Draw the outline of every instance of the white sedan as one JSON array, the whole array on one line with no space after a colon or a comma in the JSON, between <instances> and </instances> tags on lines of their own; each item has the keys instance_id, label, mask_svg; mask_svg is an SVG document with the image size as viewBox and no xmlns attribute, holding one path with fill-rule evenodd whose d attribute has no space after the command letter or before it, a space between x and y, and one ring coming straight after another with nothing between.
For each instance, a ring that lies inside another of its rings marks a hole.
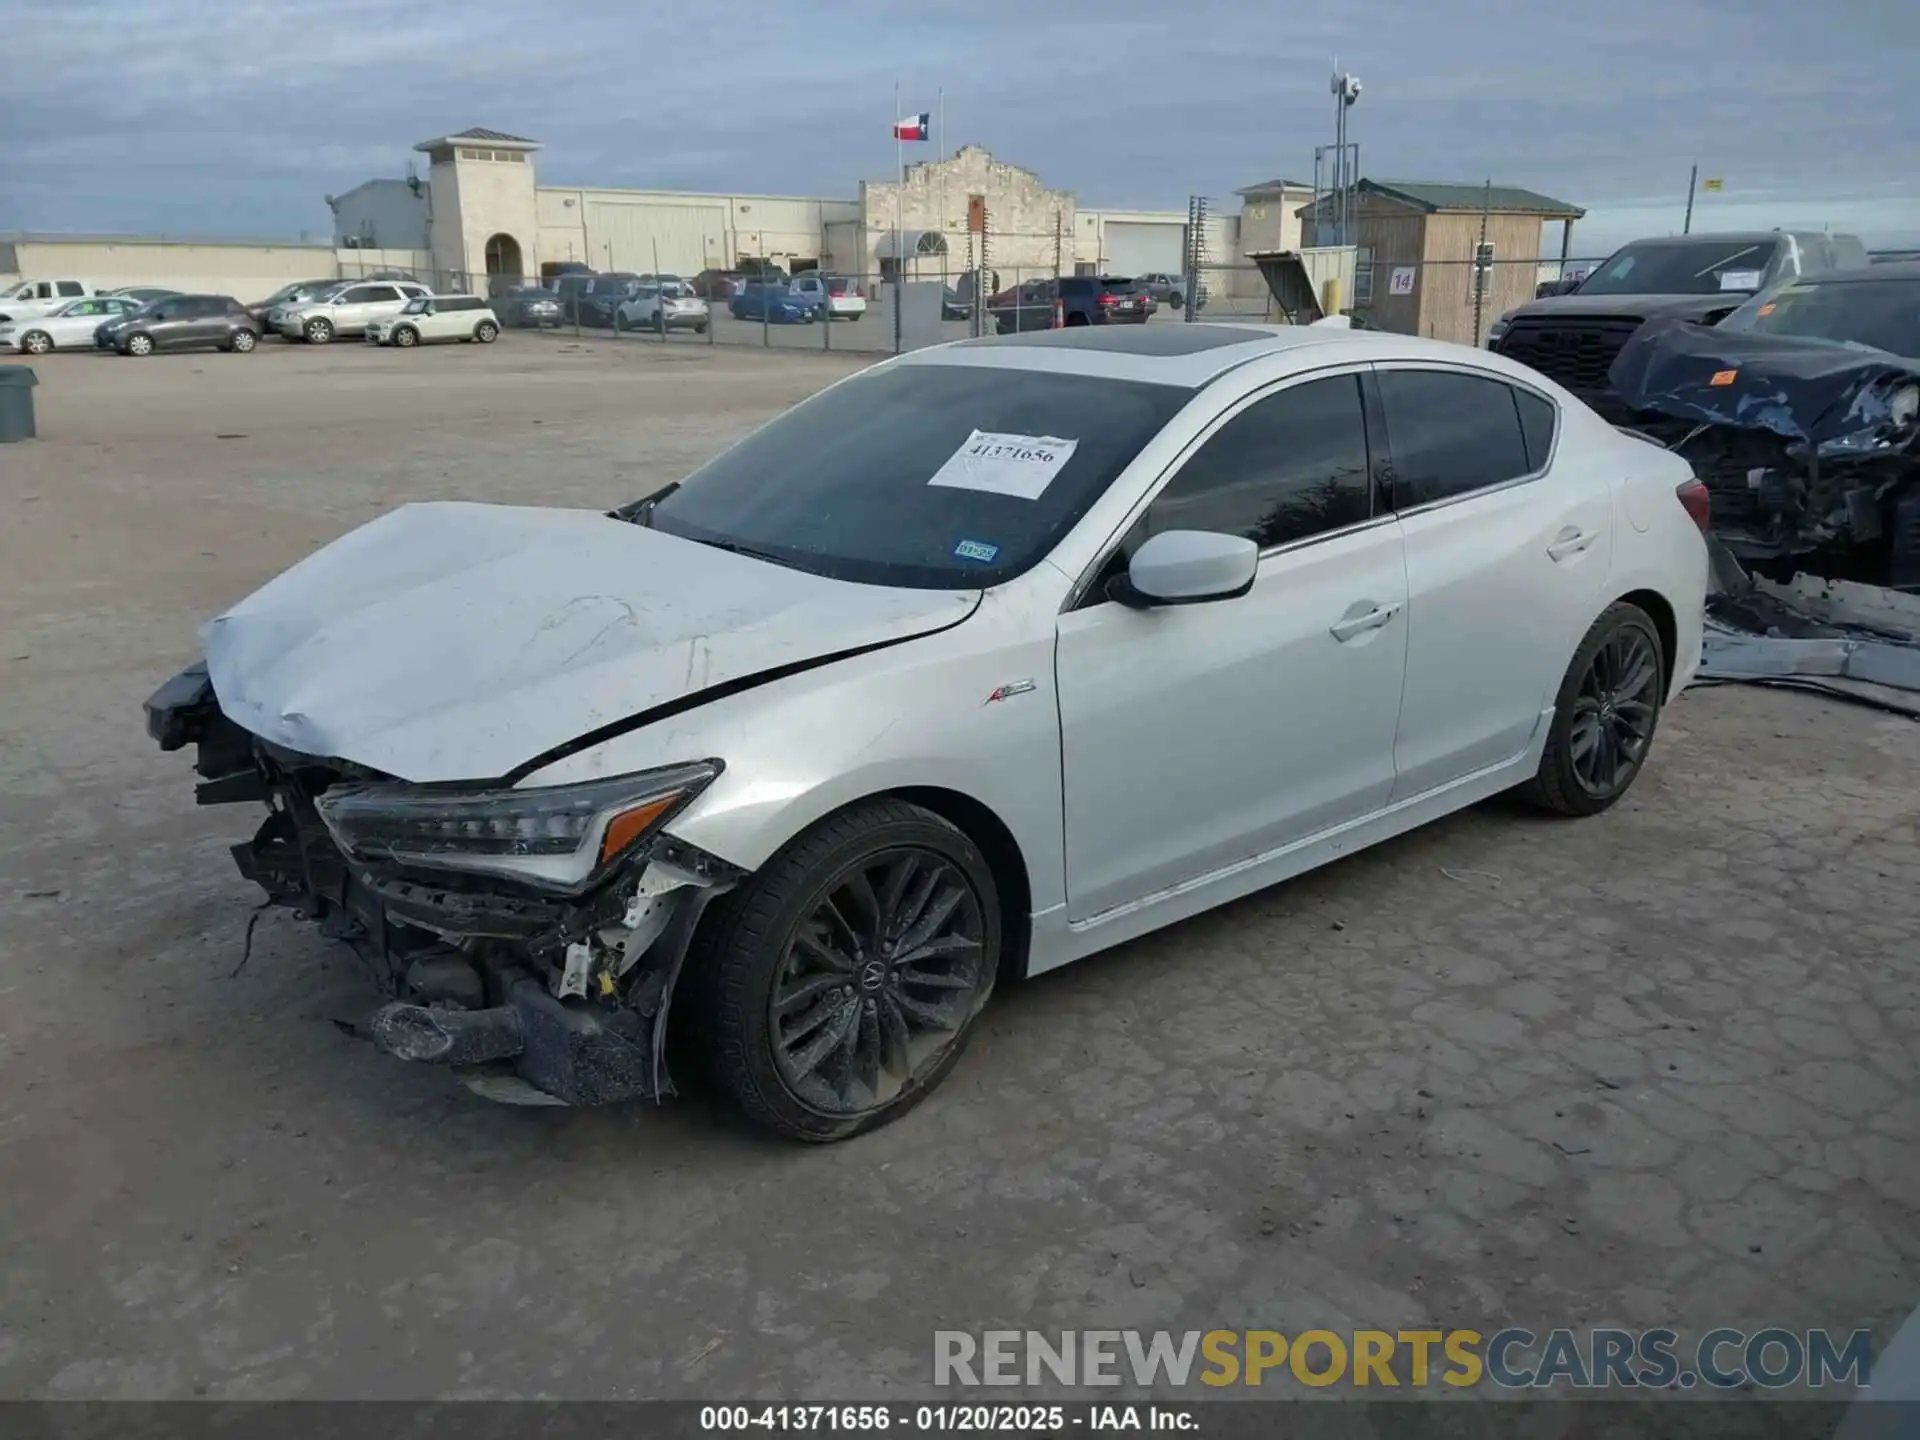
<instances>
[{"instance_id":1,"label":"white sedan","mask_svg":"<svg viewBox=\"0 0 1920 1440\"><path fill-rule=\"evenodd\" d=\"M783 1136L835 1140L900 1115L949 1073L999 978L1052 970L1514 788L1558 815L1590 816L1616 803L1645 765L1661 713L1698 667L1707 572L1704 492L1682 460L1615 429L1540 375L1487 352L1369 331L1197 323L1037 332L917 350L831 385L659 494L610 513L443 502L403 506L313 555L205 627L205 657L148 701L147 728L166 750L198 742L202 797L267 806L238 864L269 896L365 947L398 995L370 1020L376 1044L401 1059L443 1064L493 1098L580 1104L669 1094L668 1013L685 1009L694 1053L750 1116Z\"/></svg>"},{"instance_id":2,"label":"white sedan","mask_svg":"<svg viewBox=\"0 0 1920 1440\"><path fill-rule=\"evenodd\" d=\"M0 349L36 355L60 348L95 348L95 330L104 323L130 315L143 308L144 302L132 297L110 296L93 296L69 301L44 316L0 324Z\"/></svg>"}]
</instances>

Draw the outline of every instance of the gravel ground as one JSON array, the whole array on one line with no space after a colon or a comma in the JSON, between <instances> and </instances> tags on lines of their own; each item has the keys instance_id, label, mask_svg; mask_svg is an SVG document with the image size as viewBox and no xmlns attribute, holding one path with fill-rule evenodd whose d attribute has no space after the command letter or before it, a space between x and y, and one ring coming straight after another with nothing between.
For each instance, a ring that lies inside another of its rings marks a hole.
<instances>
[{"instance_id":1,"label":"gravel ground","mask_svg":"<svg viewBox=\"0 0 1920 1440\"><path fill-rule=\"evenodd\" d=\"M195 810L186 757L160 755L141 733L139 701L195 652L194 625L324 541L404 500L450 497L601 506L644 492L860 361L508 335L500 345L405 353L265 346L254 356L54 357L39 362L41 440L0 451L0 1397L901 1396L927 1392L934 1328L1577 1326L1893 1327L1920 1292L1920 985L1919 726L1806 696L1738 689L1696 690L1668 714L1652 764L1627 802L1596 821L1552 824L1489 805L1000 997L958 1073L905 1122L838 1148L795 1150L746 1133L710 1100L584 1112L492 1108L431 1071L387 1061L328 1022L365 1011L352 959L279 911L261 916L251 963L235 974L254 897L224 853L253 823L232 809Z\"/></svg>"}]
</instances>

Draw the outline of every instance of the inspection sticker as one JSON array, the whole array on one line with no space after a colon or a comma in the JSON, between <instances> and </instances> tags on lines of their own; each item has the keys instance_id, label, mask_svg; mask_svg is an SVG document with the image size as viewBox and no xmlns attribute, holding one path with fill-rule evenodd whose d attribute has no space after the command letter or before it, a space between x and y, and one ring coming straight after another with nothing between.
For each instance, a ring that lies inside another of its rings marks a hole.
<instances>
[{"instance_id":1,"label":"inspection sticker","mask_svg":"<svg viewBox=\"0 0 1920 1440\"><path fill-rule=\"evenodd\" d=\"M987 563L991 562L997 557L999 546L971 539L963 539L954 546L952 553L955 557Z\"/></svg>"},{"instance_id":2,"label":"inspection sticker","mask_svg":"<svg viewBox=\"0 0 1920 1440\"><path fill-rule=\"evenodd\" d=\"M1738 369L1727 369L1714 372L1709 383L1711 387L1717 388L1730 386L1735 383L1738 373Z\"/></svg>"},{"instance_id":3,"label":"inspection sticker","mask_svg":"<svg viewBox=\"0 0 1920 1440\"><path fill-rule=\"evenodd\" d=\"M1757 270L1727 270L1719 273L1718 280L1720 290L1759 290L1763 277L1762 272Z\"/></svg>"},{"instance_id":4,"label":"inspection sticker","mask_svg":"<svg viewBox=\"0 0 1920 1440\"><path fill-rule=\"evenodd\" d=\"M980 431L976 429L927 482L931 486L965 489L1032 500L1038 499L1074 454L1078 440Z\"/></svg>"}]
</instances>

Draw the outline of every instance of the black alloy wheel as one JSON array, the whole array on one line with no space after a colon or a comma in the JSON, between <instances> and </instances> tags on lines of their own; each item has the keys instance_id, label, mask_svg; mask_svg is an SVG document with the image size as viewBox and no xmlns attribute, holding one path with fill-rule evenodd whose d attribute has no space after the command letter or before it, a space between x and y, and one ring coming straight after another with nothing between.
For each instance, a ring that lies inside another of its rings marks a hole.
<instances>
[{"instance_id":1,"label":"black alloy wheel","mask_svg":"<svg viewBox=\"0 0 1920 1440\"><path fill-rule=\"evenodd\" d=\"M722 899L702 928L687 962L686 985L706 1060L751 1120L787 1137L817 1142L844 1138L893 1119L924 1097L951 1070L992 991L1002 943L999 899L991 868L969 836L938 815L898 800L879 800L830 816L792 842L738 890Z\"/></svg>"},{"instance_id":2,"label":"black alloy wheel","mask_svg":"<svg viewBox=\"0 0 1920 1440\"><path fill-rule=\"evenodd\" d=\"M1666 667L1659 635L1651 619L1637 607L1623 602L1610 606L1591 627L1575 655L1557 695L1551 733L1536 776L1524 789L1527 799L1559 815L1594 815L1614 804L1630 787L1649 754L1661 711Z\"/></svg>"}]
</instances>

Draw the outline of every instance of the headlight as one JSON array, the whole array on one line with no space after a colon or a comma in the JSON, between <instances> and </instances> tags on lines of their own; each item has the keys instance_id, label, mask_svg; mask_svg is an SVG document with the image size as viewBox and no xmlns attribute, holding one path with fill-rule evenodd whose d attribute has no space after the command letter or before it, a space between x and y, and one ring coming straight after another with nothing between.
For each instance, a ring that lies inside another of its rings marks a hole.
<instances>
[{"instance_id":1,"label":"headlight","mask_svg":"<svg viewBox=\"0 0 1920 1440\"><path fill-rule=\"evenodd\" d=\"M336 786L317 798L316 807L336 842L352 858L506 875L565 890L577 889L697 796L725 767L716 759L572 785L529 789L443 790L400 784Z\"/></svg>"},{"instance_id":2,"label":"headlight","mask_svg":"<svg viewBox=\"0 0 1920 1440\"><path fill-rule=\"evenodd\" d=\"M1501 339L1508 330L1511 319L1511 313L1500 317L1491 324L1487 333L1487 344L1491 345Z\"/></svg>"},{"instance_id":3,"label":"headlight","mask_svg":"<svg viewBox=\"0 0 1920 1440\"><path fill-rule=\"evenodd\" d=\"M1920 415L1920 386L1910 385L1903 386L1894 392L1889 401L1889 418L1896 427L1904 428L1913 424Z\"/></svg>"}]
</instances>

